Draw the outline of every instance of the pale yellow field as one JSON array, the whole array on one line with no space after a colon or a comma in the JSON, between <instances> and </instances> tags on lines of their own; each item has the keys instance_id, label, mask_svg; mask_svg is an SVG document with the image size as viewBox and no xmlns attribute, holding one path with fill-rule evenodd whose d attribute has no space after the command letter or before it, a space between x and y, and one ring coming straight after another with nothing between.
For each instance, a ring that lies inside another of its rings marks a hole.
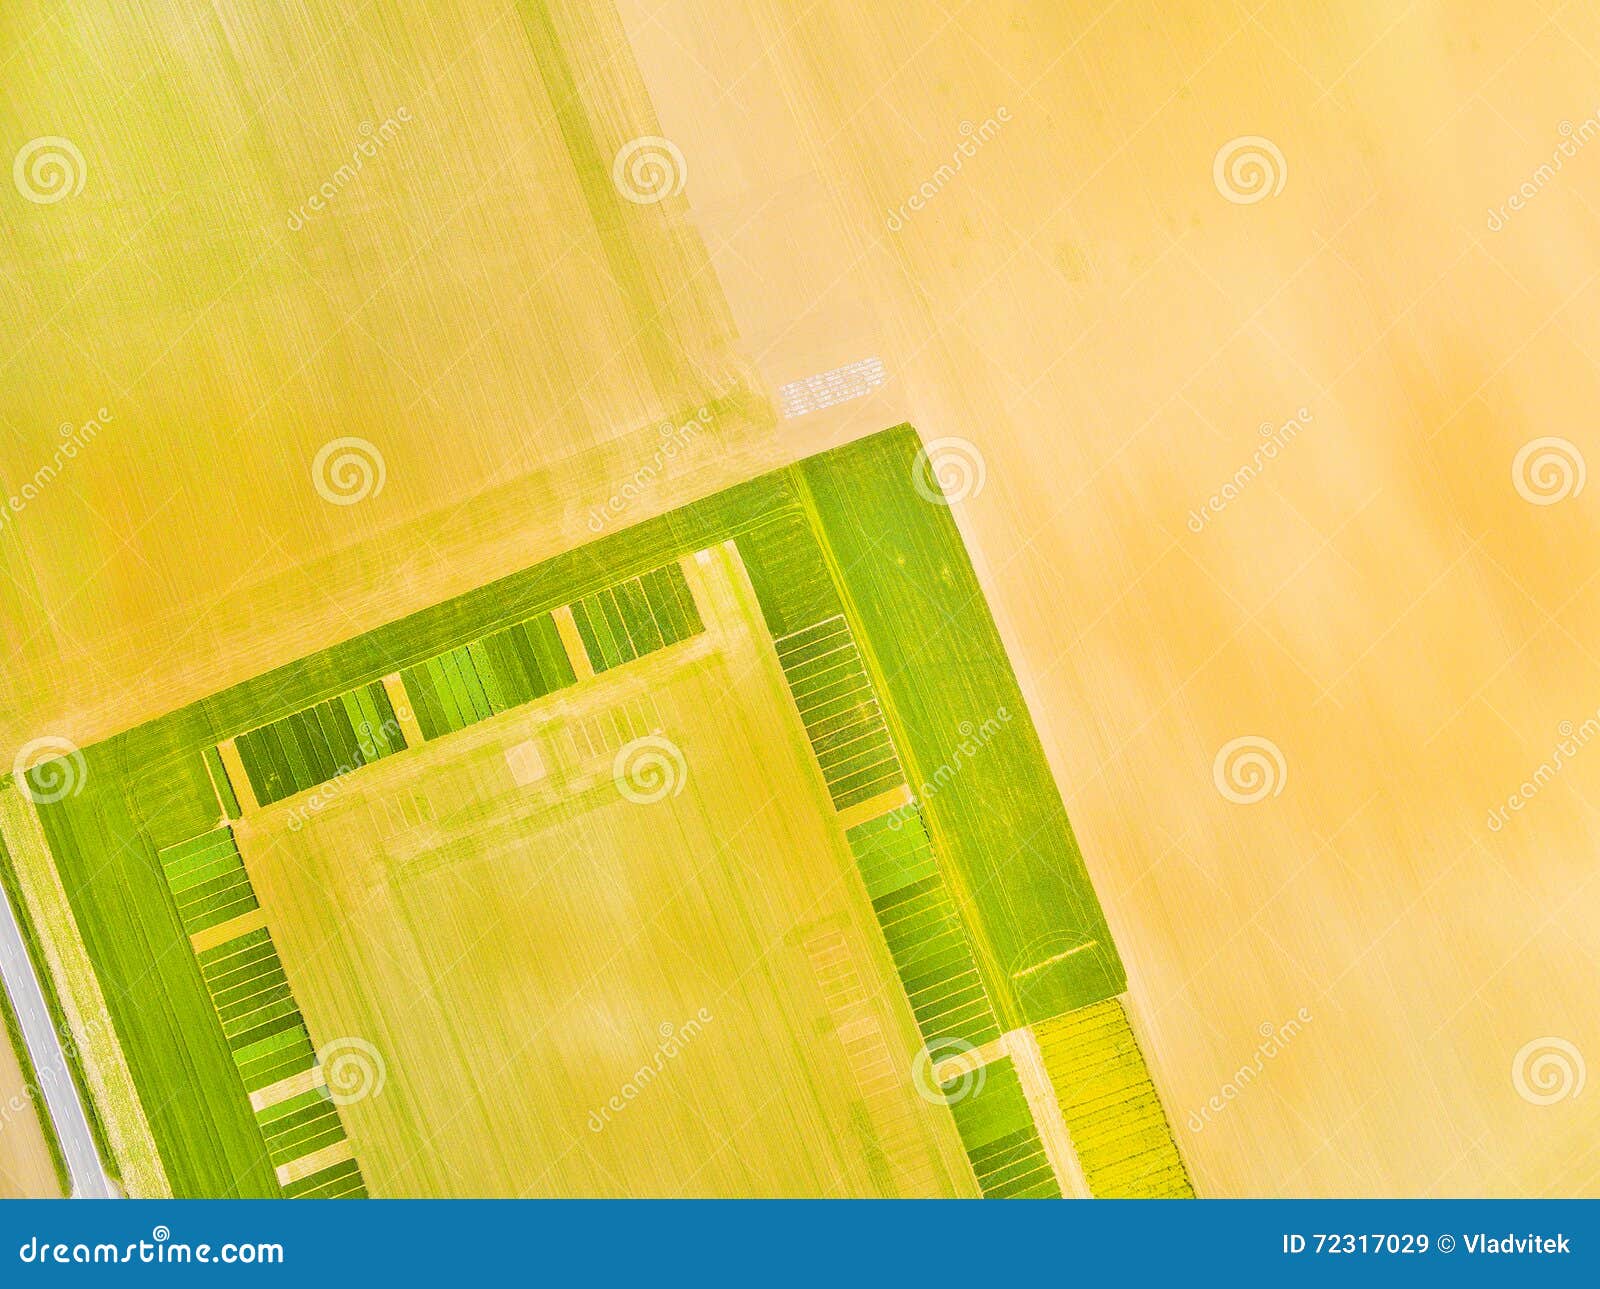
<instances>
[{"instance_id":1,"label":"pale yellow field","mask_svg":"<svg viewBox=\"0 0 1600 1289\"><path fill-rule=\"evenodd\" d=\"M0 1199L59 1197L60 1185L52 1163L35 1104L26 1094L26 1083L14 1050L9 1042L0 1042Z\"/></svg>"},{"instance_id":2,"label":"pale yellow field","mask_svg":"<svg viewBox=\"0 0 1600 1289\"><path fill-rule=\"evenodd\" d=\"M1527 441L1555 434L1597 463L1600 151L1583 127L1600 113L1600 8L1591 3L1074 3L629 0L615 19L574 3L552 5L602 157L638 134L670 136L688 163L683 198L617 211L614 238L585 213L529 33L511 0L404 7L402 16L328 2L222 26L199 0L56 9L25 1L0 8L0 138L73 135L89 164L84 192L52 206L0 200L0 399L4 482L33 474L60 436L105 405L115 417L71 469L0 533L0 624L11 665L0 679L0 725L8 749L47 731L86 741L571 545L654 440L645 422L695 406L737 372L758 390L875 354L890 378L873 397L777 427L758 399L630 507L624 522L895 420L976 444L985 484L957 509L1132 976L1132 1007L1201 1194L1600 1194L1600 1097L1539 1106L1517 1095L1512 1060L1527 1041L1554 1036L1600 1061L1600 889L1595 884L1600 754L1585 747L1497 831L1486 820L1600 704L1600 490L1536 506L1513 486L1512 460ZM359 506L324 505L309 484L313 453L337 433L381 442L388 482ZM1240 806L1217 791L1213 758L1243 735L1272 741L1285 760L1281 794ZM284 218L398 102L414 117L318 219L291 233ZM1254 205L1226 201L1212 173L1219 148L1262 135L1282 154L1282 191ZM1183 1126L1301 1010L1313 1018L1202 1131ZM1189 520L1301 408L1308 418L1291 444L1194 533ZM953 176L934 179L966 139L984 138ZM935 193L892 228L889 219L926 183ZM1527 182L1525 209L1487 218Z\"/></svg>"},{"instance_id":3,"label":"pale yellow field","mask_svg":"<svg viewBox=\"0 0 1600 1289\"><path fill-rule=\"evenodd\" d=\"M379 763L291 832L292 800L249 817L238 827L240 846L309 1029L318 1045L353 1036L374 1045L385 1069L382 1089L342 1110L367 1183L375 1195L953 1195L974 1189L949 1111L919 1097L910 1081L917 1033L771 652L718 566L719 611L704 636L456 734L391 764ZM656 802L625 799L612 776L617 751L647 734L671 740L683 759L667 772L680 791ZM540 774L519 785L510 768L535 747Z\"/></svg>"}]
</instances>

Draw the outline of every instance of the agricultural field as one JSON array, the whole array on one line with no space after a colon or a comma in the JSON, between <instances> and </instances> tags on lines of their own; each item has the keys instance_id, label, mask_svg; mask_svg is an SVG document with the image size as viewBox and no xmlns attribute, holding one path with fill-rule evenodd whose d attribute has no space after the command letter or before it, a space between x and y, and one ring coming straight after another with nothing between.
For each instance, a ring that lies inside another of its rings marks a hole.
<instances>
[{"instance_id":1,"label":"agricultural field","mask_svg":"<svg viewBox=\"0 0 1600 1289\"><path fill-rule=\"evenodd\" d=\"M37 809L175 1193L311 1196L529 1194L1059 1195L1096 1193L1101 1173L1078 1165L1063 1114L1099 1131L1100 1111L1050 1074L1143 1066L1131 1034L1115 1052L1067 1034L1055 1064L1039 1059L1029 1026L1116 998L1125 980L1025 709L948 511L917 491L922 442L904 427L625 530L86 750L82 790ZM1140 1193L1143 1177L1186 1178L1153 1094L1115 1193ZM910 536L873 614L858 609L860 541L889 512ZM955 622L964 653L939 653L940 627Z\"/></svg>"},{"instance_id":2,"label":"agricultural field","mask_svg":"<svg viewBox=\"0 0 1600 1289\"><path fill-rule=\"evenodd\" d=\"M312 1033L365 1038L382 1057L383 1089L343 1110L374 1194L507 1195L951 1195L971 1190L950 1115L902 1078L871 1099L862 1090L877 1073L909 1070L918 1039L846 848L813 779L802 734L724 550L694 568L709 620L703 633L606 670L591 680L375 765L291 830L292 802L250 815L239 827L240 846ZM823 953L855 977L848 1016L817 959ZM613 765L635 755L619 786Z\"/></svg>"},{"instance_id":3,"label":"agricultural field","mask_svg":"<svg viewBox=\"0 0 1600 1289\"><path fill-rule=\"evenodd\" d=\"M896 734L918 771L912 786L959 882L978 909L991 947L1022 1020L1039 1021L1121 992L1127 981L1020 690L954 522L928 522L926 460L904 436L872 436L798 466L804 497L879 674L895 695Z\"/></svg>"},{"instance_id":4,"label":"agricultural field","mask_svg":"<svg viewBox=\"0 0 1600 1289\"><path fill-rule=\"evenodd\" d=\"M91 38L51 0L16 0L0 12L0 59L7 63L5 130L60 115L103 121L107 133L87 150L96 178L90 202L34 207L9 188L0 209L0 272L11 307L0 321L0 397L9 431L0 447L0 499L15 494L58 449L63 418L78 432L61 480L0 531L0 637L11 665L0 679L0 729L18 745L51 723L48 676L59 665L78 671L76 739L82 746L348 635L352 621L397 618L584 540L588 513L657 451L663 422L684 431L671 475L730 479L719 459L762 438L775 418L755 391L698 232L617 198L608 175L616 148L650 124L650 102L630 61L615 58L616 13L567 4L400 6L382 20L316 0L298 27L275 6L222 17L192 0L95 14ZM309 73L321 84L316 111L269 107ZM382 550L385 576L338 556L354 544ZM247 615L222 610L218 597L249 600ZM385 67L376 82L353 73L375 59ZM64 284L93 272L82 293Z\"/></svg>"},{"instance_id":5,"label":"agricultural field","mask_svg":"<svg viewBox=\"0 0 1600 1289\"><path fill-rule=\"evenodd\" d=\"M1597 711L1600 617L1590 439L1600 166L1564 150L1593 135L1600 20L1591 7L1356 3L1217 5L823 0L256 5L8 0L0 8L0 132L13 180L0 197L0 770L43 738L83 748L83 789L41 814L49 850L25 855L36 922L64 972L62 1000L116 1047L104 1133L158 1162L145 1181L181 1193L276 1193L280 1186L159 857L261 807L305 805L327 767L374 774L423 743L579 686L529 620L733 538L776 650L783 641L830 804L859 811L901 772L918 805L892 839L845 818L863 857L938 876L877 895L942 928L961 982L947 1023L978 1035L1122 1000L1089 1028L1142 1125L1148 1100L1121 1057L1132 1041L1181 1137L1183 1165L1209 1195L1536 1195L1600 1191L1600 1100L1530 1104L1507 1071L1543 1035L1594 1055L1600 1003L1600 758L1550 759L1553 741ZM869 444L840 475L824 455L902 422L942 449L952 526L908 527L918 495L856 493L854 473L900 468ZM1260 800L1228 796L1218 754L1242 738L1266 742L1276 775ZM849 717L816 692L807 627L832 643L850 621ZM1530 495L1518 453L1559 434L1570 495ZM60 136L63 188L28 195L26 150ZM772 592L823 576L825 614L788 623ZM393 675L421 690L397 749L378 703ZM1270 1073L1244 1103L1211 1109L1257 1061ZM632 667L584 610L602 673ZM1225 164L1239 146L1268 182L1239 192ZM822 563L777 551L798 530ZM1016 676L989 666L1000 639Z\"/></svg>"}]
</instances>

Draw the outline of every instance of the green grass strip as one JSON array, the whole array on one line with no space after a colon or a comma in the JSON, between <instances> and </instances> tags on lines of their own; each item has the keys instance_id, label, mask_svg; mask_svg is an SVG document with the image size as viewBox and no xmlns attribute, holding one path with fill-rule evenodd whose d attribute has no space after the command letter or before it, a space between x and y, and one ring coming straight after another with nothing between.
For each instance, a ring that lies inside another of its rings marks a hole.
<instances>
[{"instance_id":1,"label":"green grass strip","mask_svg":"<svg viewBox=\"0 0 1600 1289\"><path fill-rule=\"evenodd\" d=\"M869 898L876 900L909 885L937 876L937 869L931 845L920 823L907 809L890 813L856 826L847 833L847 839L866 885Z\"/></svg>"},{"instance_id":2,"label":"green grass strip","mask_svg":"<svg viewBox=\"0 0 1600 1289\"><path fill-rule=\"evenodd\" d=\"M985 1064L978 1075L968 1074L946 1086L953 1117L985 1198L1060 1198L1060 1190L1036 1130L1019 1079L1008 1057Z\"/></svg>"},{"instance_id":3,"label":"green grass strip","mask_svg":"<svg viewBox=\"0 0 1600 1289\"><path fill-rule=\"evenodd\" d=\"M226 818L230 820L240 819L242 812L236 794L216 746L208 744L202 751L208 770Z\"/></svg>"},{"instance_id":4,"label":"green grass strip","mask_svg":"<svg viewBox=\"0 0 1600 1289\"><path fill-rule=\"evenodd\" d=\"M340 1199L347 1198L364 1198L368 1195L357 1162L351 1158L284 1186L284 1195L289 1198Z\"/></svg>"},{"instance_id":5,"label":"green grass strip","mask_svg":"<svg viewBox=\"0 0 1600 1289\"><path fill-rule=\"evenodd\" d=\"M904 426L808 459L796 467L825 562L837 581L908 776L956 898L973 909L976 941L1005 992L998 1001L1014 1024L1039 1020L1121 993L1126 980L1039 739L949 507L931 502L915 487L922 444L914 431Z\"/></svg>"}]
</instances>

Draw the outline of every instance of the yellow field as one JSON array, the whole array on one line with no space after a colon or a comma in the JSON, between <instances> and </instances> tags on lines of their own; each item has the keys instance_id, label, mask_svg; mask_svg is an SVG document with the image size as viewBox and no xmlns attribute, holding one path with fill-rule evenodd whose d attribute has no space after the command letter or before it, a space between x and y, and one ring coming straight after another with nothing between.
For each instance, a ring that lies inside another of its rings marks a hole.
<instances>
[{"instance_id":1,"label":"yellow field","mask_svg":"<svg viewBox=\"0 0 1600 1289\"><path fill-rule=\"evenodd\" d=\"M293 830L294 800L247 817L236 835L306 1021L318 1045L353 1037L374 1045L384 1068L382 1087L342 1110L367 1183L375 1195L868 1195L968 1193L973 1185L948 1110L919 1098L910 1079L917 1032L764 635L757 635L721 552L705 573L708 634L368 770ZM628 800L612 777L617 752L638 737L663 738L664 799Z\"/></svg>"},{"instance_id":2,"label":"yellow field","mask_svg":"<svg viewBox=\"0 0 1600 1289\"><path fill-rule=\"evenodd\" d=\"M0 635L11 661L0 694L8 746L65 723L80 744L295 655L445 597L433 581L421 601L408 578L455 567L455 592L589 536L585 518L658 442L657 422L681 423L740 377L713 281L690 234L662 227L659 210L628 211L618 227L596 226L514 4L400 5L385 12L340 3L316 3L292 42L283 12L270 7L229 13L226 32L210 5L144 0L96 11L91 37L53 2L19 0L0 9L0 133L13 152L34 136L73 135L91 178L82 203L30 204L9 187L0 205ZM613 29L582 10L556 20L588 64L578 67L595 102L634 93L625 68L602 45L583 46ZM373 445L333 456L318 475L338 493L340 456L371 464L370 492L358 505L328 504L312 466L329 440L354 437ZM750 429L748 413L721 407L672 472L705 468ZM351 579L343 553L365 541L382 551L383 573ZM58 691L40 682L58 665L75 679ZM30 495L22 490L45 465L57 472ZM671 298L673 315L647 326L643 318Z\"/></svg>"},{"instance_id":3,"label":"yellow field","mask_svg":"<svg viewBox=\"0 0 1600 1289\"><path fill-rule=\"evenodd\" d=\"M1512 462L1530 439L1559 434L1598 465L1600 147L1589 145L1600 37L1596 5L1287 0L1177 8L1160 0L661 3L372 7L316 2L293 31L271 7L221 20L199 0L77 6L95 26L37 0L0 6L0 123L9 149L42 134L74 136L89 169L83 193L54 205L0 201L0 475L11 492L102 406L113 417L58 481L0 531L0 736L8 752L46 731L88 741L583 541L589 516L649 456L655 430L740 374L760 393L631 505L622 523L899 419L976 445L984 484L957 509L1130 973L1133 1018L1201 1194L1600 1194L1600 1096L1536 1105L1517 1093L1512 1061L1529 1040L1557 1036L1600 1061L1600 752L1585 749L1499 829L1486 821L1600 705L1600 487L1545 507L1518 494ZM246 841L258 891L286 916L285 959L315 1033L398 1024L389 1092L348 1112L374 1188L645 1185L644 1162L605 1180L605 1154L651 1111L639 1103L594 1139L571 1116L651 1049L647 1034L716 984L632 961L617 1050L583 1056L550 1044L573 1016L470 944L467 930L533 916L524 891L480 873L391 884L355 790L302 833L335 883L289 879L294 856ZM526 14L549 9L604 163L630 137L662 133L688 160L682 198L590 218ZM426 984L430 971L480 984L546 1046L515 1083L567 1117L486 1099L523 1050L480 1016L442 1067L471 1066L476 1093L427 1082L424 1038L484 1000ZM773 428L776 386L874 355L889 379L873 396ZM316 451L337 434L380 443L387 482L359 506L325 504L309 478ZM1241 806L1218 792L1213 760L1236 737L1268 739L1283 755L1282 794ZM1265 136L1282 155L1283 190L1253 205L1227 200L1213 171L1219 149L1243 136ZM676 1061L653 1103L749 1069L719 1020ZM731 832L765 785L750 761L725 764L722 806L688 793L654 810ZM295 232L286 218L399 105L411 116L328 209ZM470 1177L398 1148L413 1122L447 1133L457 1104ZM1194 513L1304 409L1294 441L1194 532ZM1575 150L1510 218L1489 219L1565 142ZM1261 1072L1198 1131L1183 1124L1259 1059ZM541 1182L516 1155L572 1149ZM712 851L703 883L748 894ZM330 946L313 931L347 908L353 928ZM701 1178L736 1187L732 1147ZM616 863L617 839L562 832ZM587 1073L569 1088L541 1078L548 1062ZM371 1002L337 984L367 971ZM1257 1052L1303 1012L1293 1041ZM612 810L618 839L647 824ZM842 866L820 842L802 863ZM961 171L933 179L966 142Z\"/></svg>"}]
</instances>

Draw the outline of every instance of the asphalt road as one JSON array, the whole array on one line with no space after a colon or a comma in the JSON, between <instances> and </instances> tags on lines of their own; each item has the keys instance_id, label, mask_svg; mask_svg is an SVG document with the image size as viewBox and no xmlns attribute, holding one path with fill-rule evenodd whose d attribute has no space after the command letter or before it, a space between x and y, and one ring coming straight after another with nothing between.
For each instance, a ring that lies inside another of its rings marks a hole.
<instances>
[{"instance_id":1,"label":"asphalt road","mask_svg":"<svg viewBox=\"0 0 1600 1289\"><path fill-rule=\"evenodd\" d=\"M111 1198L119 1195L117 1187L106 1174L96 1150L86 1114L57 1033L51 1021L39 980L25 947L25 941L6 893L0 888L0 975L15 1010L43 1093L44 1108L53 1123L66 1159L74 1198Z\"/></svg>"}]
</instances>

